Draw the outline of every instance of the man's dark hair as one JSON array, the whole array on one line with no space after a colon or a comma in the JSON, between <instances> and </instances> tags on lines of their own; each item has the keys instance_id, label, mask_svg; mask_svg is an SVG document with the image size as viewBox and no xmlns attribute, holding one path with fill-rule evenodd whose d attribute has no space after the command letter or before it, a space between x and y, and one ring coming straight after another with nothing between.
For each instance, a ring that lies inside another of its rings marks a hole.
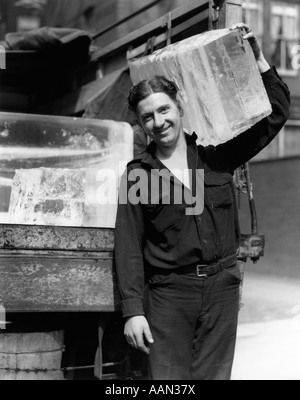
<instances>
[{"instance_id":1,"label":"man's dark hair","mask_svg":"<svg viewBox=\"0 0 300 400\"><path fill-rule=\"evenodd\" d=\"M131 88L129 92L128 101L128 105L130 110L136 114L137 112L137 107L140 101L146 98L153 93L157 93L162 92L166 94L175 102L177 101L176 95L177 97L178 88L175 83L162 76L157 75L152 78L148 80L144 80L140 82L136 85Z\"/></svg>"}]
</instances>

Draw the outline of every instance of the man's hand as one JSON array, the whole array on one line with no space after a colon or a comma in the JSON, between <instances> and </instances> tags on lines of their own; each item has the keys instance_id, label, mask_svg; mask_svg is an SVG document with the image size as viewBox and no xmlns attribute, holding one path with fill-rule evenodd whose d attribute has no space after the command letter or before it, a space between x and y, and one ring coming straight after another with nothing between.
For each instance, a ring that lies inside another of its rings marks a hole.
<instances>
[{"instance_id":1,"label":"man's hand","mask_svg":"<svg viewBox=\"0 0 300 400\"><path fill-rule=\"evenodd\" d=\"M270 66L266 60L263 54L262 50L258 41L251 29L247 24L242 23L238 23L233 25L232 25L230 29L232 30L237 29L243 29L246 33L241 37L245 40L248 40L250 45L251 45L255 58L260 72L261 73L265 72L270 69Z\"/></svg>"},{"instance_id":2,"label":"man's hand","mask_svg":"<svg viewBox=\"0 0 300 400\"><path fill-rule=\"evenodd\" d=\"M129 345L137 349L142 351L147 354L149 354L150 350L148 343L150 344L154 342L152 336L148 323L145 317L140 315L141 316L135 316L128 318L125 324L124 330L124 334ZM144 339L146 339L146 345L144 340Z\"/></svg>"}]
</instances>

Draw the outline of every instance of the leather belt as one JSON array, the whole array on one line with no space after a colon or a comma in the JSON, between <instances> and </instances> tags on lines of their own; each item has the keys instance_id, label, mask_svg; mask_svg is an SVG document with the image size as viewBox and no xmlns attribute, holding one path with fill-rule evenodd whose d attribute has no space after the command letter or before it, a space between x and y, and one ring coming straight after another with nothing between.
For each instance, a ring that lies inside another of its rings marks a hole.
<instances>
[{"instance_id":1,"label":"leather belt","mask_svg":"<svg viewBox=\"0 0 300 400\"><path fill-rule=\"evenodd\" d=\"M168 275L172 273L179 274L194 274L199 277L211 276L237 263L237 258L236 254L232 254L225 257L211 264L200 264L187 267L179 267L170 269L164 268L151 268L152 275L156 274L161 275Z\"/></svg>"}]
</instances>

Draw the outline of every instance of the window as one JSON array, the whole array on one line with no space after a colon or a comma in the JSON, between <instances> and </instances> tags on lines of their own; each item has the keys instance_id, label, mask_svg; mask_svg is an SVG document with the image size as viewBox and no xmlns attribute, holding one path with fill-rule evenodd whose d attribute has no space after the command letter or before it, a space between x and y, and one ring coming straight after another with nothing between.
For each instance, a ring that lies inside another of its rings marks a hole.
<instances>
[{"instance_id":1,"label":"window","mask_svg":"<svg viewBox=\"0 0 300 400\"><path fill-rule=\"evenodd\" d=\"M34 30L39 28L41 24L40 18L39 16L31 15L19 15L17 18L17 31L27 31Z\"/></svg>"},{"instance_id":2,"label":"window","mask_svg":"<svg viewBox=\"0 0 300 400\"><path fill-rule=\"evenodd\" d=\"M297 75L297 70L293 68L293 63L292 65L293 57L297 55L300 36L299 19L299 5L295 4L289 4L281 2L271 2L271 19L270 23L271 35L271 61L278 69L279 73L287 75Z\"/></svg>"},{"instance_id":3,"label":"window","mask_svg":"<svg viewBox=\"0 0 300 400\"><path fill-rule=\"evenodd\" d=\"M243 3L243 20L246 24L250 26L253 31L256 35L261 45L262 44L263 30L263 1L261 0L244 0Z\"/></svg>"}]
</instances>

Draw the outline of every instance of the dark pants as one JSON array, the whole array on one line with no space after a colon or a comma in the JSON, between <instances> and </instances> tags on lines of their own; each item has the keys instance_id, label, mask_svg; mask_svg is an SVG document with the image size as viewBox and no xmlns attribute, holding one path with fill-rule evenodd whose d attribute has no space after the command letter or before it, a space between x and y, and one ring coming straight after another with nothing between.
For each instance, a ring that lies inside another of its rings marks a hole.
<instances>
[{"instance_id":1,"label":"dark pants","mask_svg":"<svg viewBox=\"0 0 300 400\"><path fill-rule=\"evenodd\" d=\"M241 278L238 266L235 265L212 276L200 277L189 275L179 275L173 273L169 275L155 275L150 278L147 294L147 317L155 343L151 345L149 360L149 378L155 380L230 380L235 347L239 305L239 290Z\"/></svg>"}]
</instances>

